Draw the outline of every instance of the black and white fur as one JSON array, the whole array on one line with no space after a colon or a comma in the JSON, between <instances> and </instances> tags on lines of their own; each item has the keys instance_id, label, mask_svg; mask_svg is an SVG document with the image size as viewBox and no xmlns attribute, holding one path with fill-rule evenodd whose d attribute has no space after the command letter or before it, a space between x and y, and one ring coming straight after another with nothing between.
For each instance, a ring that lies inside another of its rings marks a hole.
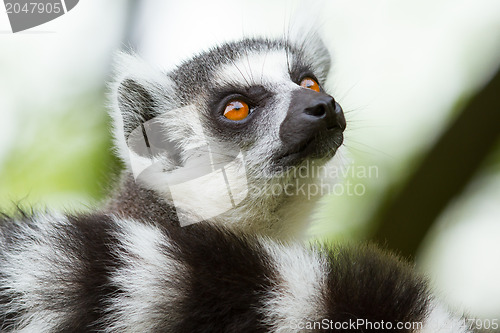
<instances>
[{"instance_id":1,"label":"black and white fur","mask_svg":"<svg viewBox=\"0 0 500 333\"><path fill-rule=\"evenodd\" d=\"M330 58L319 38L313 34L297 40L248 39L222 45L200 54L167 73L149 68L133 56L125 55L121 57L117 79L112 88L112 112L117 150L127 165L118 190L102 209L94 213L79 215L34 214L0 219L0 328L6 332L290 332L307 331L298 326L327 319L336 322L363 319L373 322L422 322L420 329L401 329L400 332L473 332L460 326L461 319L450 314L432 297L425 281L412 267L393 256L370 246L345 247L316 245L306 247L295 240L307 226L304 222L314 202L301 198L248 192L246 198L235 208L212 219L183 227L179 226L179 216L195 220L199 212L175 208L171 202L165 174L190 162L189 148L208 139L212 145L229 151L236 145L243 153L248 185L265 187L277 182L293 182L289 177L282 177L287 167L300 165L304 160L274 159L288 150L280 138L279 131L295 91L303 89L296 84L302 74L314 75L323 86L329 70ZM156 119L167 137L179 149L175 155L143 156L130 151L126 140L134 129L150 119ZM253 119L244 126L234 126L219 118L219 107L226 94L241 93L254 102ZM311 156L317 163L326 165L341 143L338 134L323 140L315 152L324 152L324 156ZM146 163L148 158L155 158L156 166L137 182L131 174L131 166ZM214 164L223 163L227 155L214 153ZM218 205L216 197L206 205ZM233 192L243 191L237 183ZM316 182L315 177L300 182ZM186 200L194 193L186 192Z\"/></svg>"},{"instance_id":2,"label":"black and white fur","mask_svg":"<svg viewBox=\"0 0 500 333\"><path fill-rule=\"evenodd\" d=\"M305 248L300 245L284 245L262 237L249 235L241 236L229 230L202 223L180 228L152 221L98 214L80 216L44 215L3 221L1 241L1 310L3 331L38 332L78 332L82 331L123 332L297 332L293 325L326 318L340 323L361 318L372 321L425 321L433 302L422 279L405 263L372 247L319 247ZM466 332L448 329L437 331L429 330L421 332Z\"/></svg>"}]
</instances>

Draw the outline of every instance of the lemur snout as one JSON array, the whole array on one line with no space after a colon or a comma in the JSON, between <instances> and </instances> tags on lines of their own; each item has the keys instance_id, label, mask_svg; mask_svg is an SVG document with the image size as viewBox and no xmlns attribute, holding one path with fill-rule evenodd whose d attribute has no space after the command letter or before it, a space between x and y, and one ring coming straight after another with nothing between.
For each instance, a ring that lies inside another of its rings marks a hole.
<instances>
[{"instance_id":1,"label":"lemur snout","mask_svg":"<svg viewBox=\"0 0 500 333\"><path fill-rule=\"evenodd\" d=\"M345 120L341 106L336 102L332 96L323 94L316 99L312 101L311 106L305 108L304 111L305 114L316 118L317 121L324 121L327 129L332 129L336 127L341 128L339 129L344 130L346 126Z\"/></svg>"},{"instance_id":2,"label":"lemur snout","mask_svg":"<svg viewBox=\"0 0 500 333\"><path fill-rule=\"evenodd\" d=\"M345 130L346 126L346 121L341 106L337 103L333 97L322 92L318 92L308 89L298 89L292 93L291 103L286 116L280 127L280 137L285 146L300 146L318 136L324 136L337 135Z\"/></svg>"}]
</instances>

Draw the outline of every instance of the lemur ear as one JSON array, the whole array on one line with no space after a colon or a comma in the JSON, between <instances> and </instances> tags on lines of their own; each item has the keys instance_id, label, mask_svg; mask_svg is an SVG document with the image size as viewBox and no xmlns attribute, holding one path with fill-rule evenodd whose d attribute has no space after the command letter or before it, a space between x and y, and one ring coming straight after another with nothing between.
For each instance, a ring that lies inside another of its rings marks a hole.
<instances>
[{"instance_id":1,"label":"lemur ear","mask_svg":"<svg viewBox=\"0 0 500 333\"><path fill-rule=\"evenodd\" d=\"M311 2L299 2L289 23L289 27L286 36L291 44L302 51L308 63L312 65L318 72L315 73L320 81L325 82L331 67L331 54L323 38L323 27L326 21L325 12L326 1L315 1L312 5ZM311 24L311 18L314 18L314 24Z\"/></svg>"},{"instance_id":2,"label":"lemur ear","mask_svg":"<svg viewBox=\"0 0 500 333\"><path fill-rule=\"evenodd\" d=\"M131 133L146 122L160 115L166 109L166 105L172 96L170 80L165 73L158 69L153 68L136 55L122 53L117 56L115 67L115 79L111 86L111 109L110 111L113 122L113 135L115 140L115 144L119 155L126 164L130 163L129 149L127 142Z\"/></svg>"},{"instance_id":3,"label":"lemur ear","mask_svg":"<svg viewBox=\"0 0 500 333\"><path fill-rule=\"evenodd\" d=\"M123 121L124 133L126 137L137 127L142 123L152 119L159 114L156 111L157 104L148 88L131 78L126 78L118 85L117 98L118 107L120 111Z\"/></svg>"},{"instance_id":4,"label":"lemur ear","mask_svg":"<svg viewBox=\"0 0 500 333\"><path fill-rule=\"evenodd\" d=\"M317 77L319 81L323 83L327 80L328 76L331 66L331 56L329 51L326 45L320 35L318 31L311 30L306 34L303 35L301 39L299 39L299 43L298 47L302 50L307 59L308 63L312 64L313 68L317 69Z\"/></svg>"}]
</instances>

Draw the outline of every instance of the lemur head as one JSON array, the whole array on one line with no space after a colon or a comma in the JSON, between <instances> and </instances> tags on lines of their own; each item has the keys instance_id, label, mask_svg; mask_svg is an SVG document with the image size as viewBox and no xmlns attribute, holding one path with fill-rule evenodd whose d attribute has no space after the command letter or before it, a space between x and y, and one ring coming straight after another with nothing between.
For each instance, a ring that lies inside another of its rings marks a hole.
<instances>
[{"instance_id":1,"label":"lemur head","mask_svg":"<svg viewBox=\"0 0 500 333\"><path fill-rule=\"evenodd\" d=\"M269 234L282 231L269 231L277 228L277 215L287 202L298 208L297 202L305 199L289 198L293 188L304 182L312 182L317 176L304 176L299 182L293 169L306 165L322 166L333 157L342 143L346 122L340 105L325 91L324 86L330 66L330 55L321 40L313 33L298 42L282 39L246 39L217 46L184 62L169 72L152 69L133 56L122 54L116 82L113 87L113 114L116 142L122 157L142 183L175 203L178 215L191 217L185 221L211 220L243 225L260 229ZM252 222L263 219L269 222ZM280 193L276 186L282 186Z\"/></svg>"}]
</instances>

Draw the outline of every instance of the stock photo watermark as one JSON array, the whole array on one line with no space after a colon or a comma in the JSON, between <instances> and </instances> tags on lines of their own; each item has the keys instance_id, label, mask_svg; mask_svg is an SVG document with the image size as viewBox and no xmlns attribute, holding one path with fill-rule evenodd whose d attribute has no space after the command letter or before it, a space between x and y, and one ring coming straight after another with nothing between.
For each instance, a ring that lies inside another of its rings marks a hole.
<instances>
[{"instance_id":1,"label":"stock photo watermark","mask_svg":"<svg viewBox=\"0 0 500 333\"><path fill-rule=\"evenodd\" d=\"M368 330L372 331L375 330L385 331L394 330L408 330L415 331L422 330L423 326L423 322L394 322L381 320L379 321L372 321L360 318L356 319L351 319L344 321L335 321L326 318L318 321L311 321L291 320L289 326L290 329L295 330L337 330L362 332Z\"/></svg>"},{"instance_id":2,"label":"stock photo watermark","mask_svg":"<svg viewBox=\"0 0 500 333\"><path fill-rule=\"evenodd\" d=\"M363 180L379 178L379 170L378 166L374 165L367 166L363 165L356 165L352 162L342 166L325 164L319 164L312 160L307 160L299 166L283 167L280 171L273 170L273 174L267 173L267 176L274 179L273 184L269 186L255 186L250 184L251 192L260 195L268 195L277 196L281 195L290 196L300 196L309 200L317 196L331 195L342 196L365 196L367 189Z\"/></svg>"},{"instance_id":3,"label":"stock photo watermark","mask_svg":"<svg viewBox=\"0 0 500 333\"><path fill-rule=\"evenodd\" d=\"M41 1L25 0L4 0L5 9L11 26L12 32L15 33L29 29L43 24L53 20L65 14L74 8L78 4L79 0L45 0Z\"/></svg>"},{"instance_id":4,"label":"stock photo watermark","mask_svg":"<svg viewBox=\"0 0 500 333\"><path fill-rule=\"evenodd\" d=\"M396 322L380 320L376 321L360 318L341 321L336 321L325 318L317 321L291 320L288 327L293 330L337 330L362 332L367 330L374 331L381 331L403 330L420 331L424 329L430 332L440 332L446 330L446 332L461 332L475 330L491 329L496 330L500 327L499 319L489 319L467 318L452 322L447 320L430 322L424 323L420 321L410 322L404 322L400 321Z\"/></svg>"}]
</instances>

